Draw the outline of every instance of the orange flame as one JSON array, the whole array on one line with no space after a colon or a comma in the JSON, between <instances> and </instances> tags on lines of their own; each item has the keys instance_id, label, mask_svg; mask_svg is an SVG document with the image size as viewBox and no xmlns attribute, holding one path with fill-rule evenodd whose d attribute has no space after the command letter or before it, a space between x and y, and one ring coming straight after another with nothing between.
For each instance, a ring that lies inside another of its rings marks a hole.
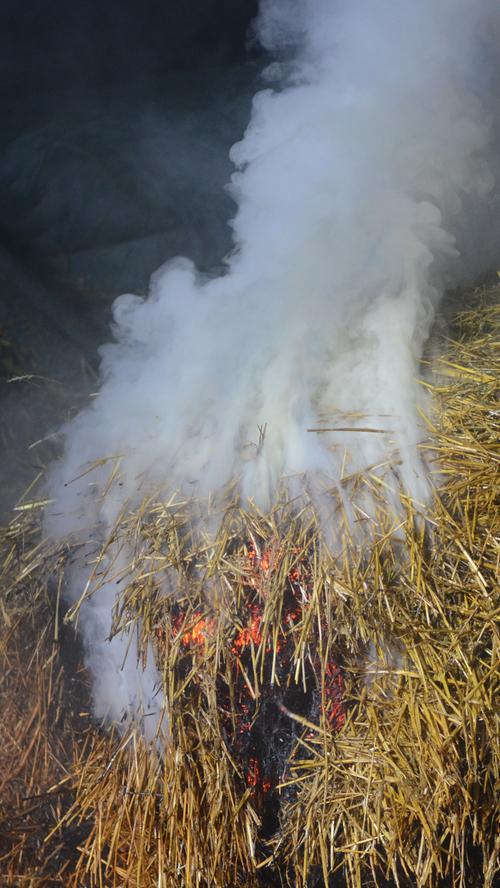
<instances>
[{"instance_id":1,"label":"orange flame","mask_svg":"<svg viewBox=\"0 0 500 888\"><path fill-rule=\"evenodd\" d=\"M240 654L246 648L251 646L252 642L257 646L261 644L262 638L262 633L261 628L263 617L259 604L252 604L249 608L251 615L251 619L248 625L243 627L233 642L232 651L235 654Z\"/></svg>"},{"instance_id":2,"label":"orange flame","mask_svg":"<svg viewBox=\"0 0 500 888\"><path fill-rule=\"evenodd\" d=\"M182 630L182 636L181 640L184 647L203 648L209 638L214 636L216 632L216 621L215 617L208 619L199 612L194 612L193 617L195 622L188 628L184 628L185 619L181 613L174 627L174 636L177 636Z\"/></svg>"}]
</instances>

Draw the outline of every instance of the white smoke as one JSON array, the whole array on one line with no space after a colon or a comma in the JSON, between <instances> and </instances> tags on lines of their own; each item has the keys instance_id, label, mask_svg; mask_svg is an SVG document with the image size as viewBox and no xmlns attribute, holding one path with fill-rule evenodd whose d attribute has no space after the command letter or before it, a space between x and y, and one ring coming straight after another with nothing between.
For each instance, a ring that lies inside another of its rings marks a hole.
<instances>
[{"instance_id":1,"label":"white smoke","mask_svg":"<svg viewBox=\"0 0 500 888\"><path fill-rule=\"evenodd\" d=\"M49 531L58 538L70 533L85 540L98 526L103 537L110 532L125 505L139 502L149 484L203 494L217 491L236 477L242 494L267 507L282 476L327 477L333 485L345 474L393 460L399 481L417 499L427 496L428 482L416 445L421 438L417 365L442 291L474 270L463 248L484 236L494 215L495 122L491 113L492 32L498 33L500 12L491 0L268 0L262 4L259 31L263 43L278 54L279 64L270 71L288 79L256 95L246 137L231 150L236 169L231 186L239 207L233 224L235 249L227 261L227 274L216 279L202 278L188 259L173 260L153 276L148 299L124 295L114 303L114 342L102 348L102 385L94 403L67 427L65 457L51 476L59 514L46 517ZM153 700L158 676L150 658L149 672L136 667L137 650L124 635L107 642L117 587L111 580L81 609L80 620L96 685L96 712L114 719ZM109 484L110 462L89 475L81 475L94 460L120 456L119 471ZM70 598L79 598L86 570L78 567L71 578ZM355 431L310 431L334 427Z\"/></svg>"}]
</instances>

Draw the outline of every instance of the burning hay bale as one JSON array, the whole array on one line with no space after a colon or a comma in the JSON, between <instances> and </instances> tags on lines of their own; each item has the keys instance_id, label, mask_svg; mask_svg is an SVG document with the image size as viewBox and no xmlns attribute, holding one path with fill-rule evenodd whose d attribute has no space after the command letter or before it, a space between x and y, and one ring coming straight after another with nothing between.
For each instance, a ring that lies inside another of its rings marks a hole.
<instances>
[{"instance_id":1,"label":"burning hay bale","mask_svg":"<svg viewBox=\"0 0 500 888\"><path fill-rule=\"evenodd\" d=\"M126 540L131 553L114 616L113 632L136 639L140 659L154 659L168 719L152 745L131 728L107 732L61 715L62 686L53 613L59 613L65 572L76 551L37 540L37 505L26 503L4 534L3 613L4 772L15 775L3 790L1 876L8 885L34 884L163 886L344 885L493 886L499 866L498 791L500 776L498 572L499 558L498 465L499 313L496 291L477 294L477 306L461 314L423 382L433 396L425 458L435 473L436 496L424 515L409 504L395 534L381 524L369 548L347 540L340 554L324 547L322 526L314 509L283 498L271 513L228 507L214 542L190 521L186 503L156 499L120 519L115 538ZM95 556L93 595L120 565ZM29 688L22 706L12 680L20 674ZM43 800L43 816L30 821L34 794ZM27 614L37 632L25 635ZM77 621L78 605L68 615Z\"/></svg>"}]
</instances>

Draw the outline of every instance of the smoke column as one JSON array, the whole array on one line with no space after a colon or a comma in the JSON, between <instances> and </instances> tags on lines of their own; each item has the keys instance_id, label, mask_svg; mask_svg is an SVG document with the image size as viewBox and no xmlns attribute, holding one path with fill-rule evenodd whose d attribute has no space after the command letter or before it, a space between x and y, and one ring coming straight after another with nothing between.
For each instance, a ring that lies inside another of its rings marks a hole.
<instances>
[{"instance_id":1,"label":"smoke column","mask_svg":"<svg viewBox=\"0 0 500 888\"><path fill-rule=\"evenodd\" d=\"M326 477L333 486L344 471L358 471L384 462L397 452L397 481L418 500L427 496L428 481L416 447L419 440L417 364L443 290L481 269L471 261L495 218L495 125L492 86L495 82L494 33L499 34L499 6L491 0L264 0L257 25L259 38L278 58L267 74L270 85L255 97L249 129L231 154L236 170L230 187L239 207L233 223L235 245L223 277L202 278L188 259L174 260L153 275L148 299L125 294L114 304L114 342L102 348L102 384L97 398L66 430L66 453L49 480L58 505L47 519L47 530L58 539L72 533L90 554L91 540L105 539L123 509L135 506L154 485L195 495L216 492L236 477L242 495L268 507L281 477L301 476L304 485ZM123 635L108 641L117 586L111 579L83 606L79 617L94 685L96 715L113 719L153 707L157 677L151 656L146 671L136 666L137 648ZM78 600L86 579L85 569L76 565L70 579L69 600ZM107 456L110 460L88 475L83 474L93 461ZM348 432L310 432L334 425L360 430Z\"/></svg>"}]
</instances>

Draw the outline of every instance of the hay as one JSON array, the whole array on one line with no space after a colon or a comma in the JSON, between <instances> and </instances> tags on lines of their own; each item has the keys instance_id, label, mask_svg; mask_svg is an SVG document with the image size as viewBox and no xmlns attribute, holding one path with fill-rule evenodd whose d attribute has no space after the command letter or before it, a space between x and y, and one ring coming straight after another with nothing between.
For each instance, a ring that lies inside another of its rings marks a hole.
<instances>
[{"instance_id":1,"label":"hay","mask_svg":"<svg viewBox=\"0 0 500 888\"><path fill-rule=\"evenodd\" d=\"M23 518L15 521L3 533L3 560L1 564L2 594L0 601L0 700L2 716L0 722L0 885L29 886L66 884L66 878L78 856L77 846L81 836L75 831L61 829L58 824L70 800L71 769L75 765L84 746L83 722L74 711L82 691L78 685L78 673L66 677L60 654L61 627L58 620L58 605L49 592L49 572L44 566L37 522L31 524ZM17 554L25 547L30 556L27 560L19 559ZM22 581L13 589L10 581L13 574ZM24 569L29 571L29 585L22 580ZM45 841L45 837L55 826L52 841Z\"/></svg>"},{"instance_id":2,"label":"hay","mask_svg":"<svg viewBox=\"0 0 500 888\"><path fill-rule=\"evenodd\" d=\"M499 868L498 789L500 784L499 675L499 603L498 417L500 313L495 290L476 292L474 310L461 312L422 380L434 399L425 456L434 471L437 493L424 522L409 503L397 532L383 512L383 492L375 474L347 481L351 489L364 484L380 492L380 515L369 549L344 536L343 552L334 556L321 544L322 530L314 510L283 498L269 515L227 507L215 544L203 535L184 503L152 499L118 521L115 534L128 542L132 567L115 614L115 631L134 623L146 644L154 639L170 720L170 736L163 760L131 732L119 737L71 718L57 702L64 699L64 679L58 663L54 609L63 580L66 552L39 541L37 502L26 503L4 534L3 657L9 680L3 680L7 727L3 773L16 772L2 798L4 823L1 867L6 884L117 886L221 886L345 884L353 888L375 884L492 886ZM268 797L248 772L248 749L241 739L242 693L254 735L272 696L287 755L270 759L273 786ZM51 794L53 810L21 829L27 796ZM332 718L331 663L340 664L343 717ZM95 566L94 588L116 569L108 552ZM258 612L258 632L252 634L248 616ZM266 812L272 795L274 808L271 827ZM25 645L36 650L27 663Z\"/></svg>"}]
</instances>

